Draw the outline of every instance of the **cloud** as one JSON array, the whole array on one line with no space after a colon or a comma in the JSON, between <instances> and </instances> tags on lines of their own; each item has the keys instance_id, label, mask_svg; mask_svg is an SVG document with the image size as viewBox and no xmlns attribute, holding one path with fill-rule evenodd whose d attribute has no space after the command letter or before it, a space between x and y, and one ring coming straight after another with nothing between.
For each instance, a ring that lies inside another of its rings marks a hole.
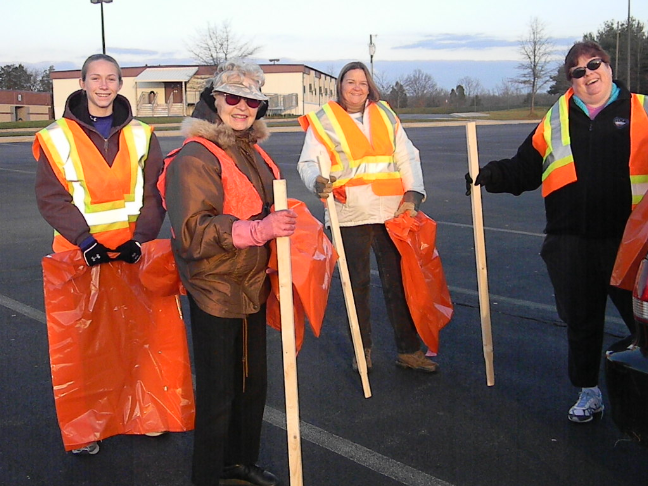
<instances>
[{"instance_id":1,"label":"cloud","mask_svg":"<svg viewBox=\"0 0 648 486\"><path fill-rule=\"evenodd\" d=\"M482 50L501 47L512 47L517 46L520 42L482 35L444 34L430 35L414 43L395 47L393 49L415 49L438 50L465 49Z\"/></svg>"},{"instance_id":2,"label":"cloud","mask_svg":"<svg viewBox=\"0 0 648 486\"><path fill-rule=\"evenodd\" d=\"M394 47L393 49L413 49L436 50L455 50L460 49L481 50L485 50L497 48L517 48L520 44L520 39L512 40L495 37L479 34L475 35L459 34L439 34L437 35L429 35L416 42L404 45ZM548 40L558 47L569 46L579 39L571 38L551 38Z\"/></svg>"},{"instance_id":3,"label":"cloud","mask_svg":"<svg viewBox=\"0 0 648 486\"><path fill-rule=\"evenodd\" d=\"M126 48L114 47L110 46L109 48L110 54L119 55L149 56L156 56L160 54L159 51L142 49L132 48Z\"/></svg>"}]
</instances>

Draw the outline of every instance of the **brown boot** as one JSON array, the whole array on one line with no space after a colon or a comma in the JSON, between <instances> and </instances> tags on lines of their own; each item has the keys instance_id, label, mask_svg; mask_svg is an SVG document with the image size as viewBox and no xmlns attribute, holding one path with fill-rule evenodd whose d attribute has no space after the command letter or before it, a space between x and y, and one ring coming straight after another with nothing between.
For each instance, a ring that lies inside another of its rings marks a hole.
<instances>
[{"instance_id":1,"label":"brown boot","mask_svg":"<svg viewBox=\"0 0 648 486\"><path fill-rule=\"evenodd\" d=\"M372 348L365 348L364 350L367 369L367 372L370 372L372 370L371 349ZM358 367L356 359L354 355L352 362L352 368L354 371L358 371Z\"/></svg>"},{"instance_id":2,"label":"brown boot","mask_svg":"<svg viewBox=\"0 0 648 486\"><path fill-rule=\"evenodd\" d=\"M431 373L438 371L438 364L425 357L424 353L420 350L414 353L406 354L398 354L398 357L396 361L396 365L403 368L409 368L416 370Z\"/></svg>"}]
</instances>

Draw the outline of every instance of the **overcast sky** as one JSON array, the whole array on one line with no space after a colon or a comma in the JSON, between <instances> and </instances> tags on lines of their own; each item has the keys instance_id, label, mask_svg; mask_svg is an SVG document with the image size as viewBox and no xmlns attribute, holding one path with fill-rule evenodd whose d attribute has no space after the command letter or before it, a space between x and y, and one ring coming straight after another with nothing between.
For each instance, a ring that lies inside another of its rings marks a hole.
<instances>
[{"instance_id":1,"label":"overcast sky","mask_svg":"<svg viewBox=\"0 0 648 486\"><path fill-rule=\"evenodd\" d=\"M376 66L382 61L487 60L520 60L517 48L520 39L528 34L530 20L535 16L545 24L547 35L553 38L563 57L568 46L588 32L596 32L606 20L626 20L628 12L628 2L624 0L592 0L585 2L567 2L563 0L544 0L540 2L525 2L518 0L400 0L395 2L334 0L313 1L293 0L116 0L104 6L107 53L113 55L123 66L168 64L193 62L186 46L210 22L218 25L228 19L235 33L262 47L256 56L262 63L274 57L286 62L328 62L340 69L335 60L346 59L369 60L368 47L370 33L374 36ZM101 52L101 8L87 0L4 0L0 33L0 64L54 65L58 70L78 68L89 54ZM648 0L631 0L631 14L644 24L648 23Z\"/></svg>"}]
</instances>

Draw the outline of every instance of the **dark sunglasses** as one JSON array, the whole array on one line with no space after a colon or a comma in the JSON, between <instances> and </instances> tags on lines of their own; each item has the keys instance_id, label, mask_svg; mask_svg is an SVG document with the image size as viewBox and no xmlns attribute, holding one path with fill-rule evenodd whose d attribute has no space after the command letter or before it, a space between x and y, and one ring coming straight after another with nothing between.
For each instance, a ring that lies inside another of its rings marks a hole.
<instances>
[{"instance_id":1,"label":"dark sunglasses","mask_svg":"<svg viewBox=\"0 0 648 486\"><path fill-rule=\"evenodd\" d=\"M237 106L240 102L242 98L250 108L255 109L259 107L262 103L262 100L253 99L247 98L237 95L230 94L228 93L224 93L225 100L227 104L231 106Z\"/></svg>"},{"instance_id":2,"label":"dark sunglasses","mask_svg":"<svg viewBox=\"0 0 648 486\"><path fill-rule=\"evenodd\" d=\"M597 70L601 65L603 61L599 58L590 60L585 67L578 67L573 69L570 74L572 78L577 79L582 78L586 73L586 69L593 71Z\"/></svg>"}]
</instances>

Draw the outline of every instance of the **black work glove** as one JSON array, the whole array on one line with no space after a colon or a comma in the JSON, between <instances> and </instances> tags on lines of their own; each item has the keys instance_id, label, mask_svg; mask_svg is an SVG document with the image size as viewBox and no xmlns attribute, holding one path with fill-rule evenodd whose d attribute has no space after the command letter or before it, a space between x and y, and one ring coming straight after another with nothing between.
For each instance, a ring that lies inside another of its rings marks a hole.
<instances>
[{"instance_id":1,"label":"black work glove","mask_svg":"<svg viewBox=\"0 0 648 486\"><path fill-rule=\"evenodd\" d=\"M85 239L80 246L85 261L88 266L92 266L108 262L112 260L108 253L110 250L99 242L92 236Z\"/></svg>"},{"instance_id":2,"label":"black work glove","mask_svg":"<svg viewBox=\"0 0 648 486\"><path fill-rule=\"evenodd\" d=\"M319 198L327 199L329 194L332 192L333 188L332 183L337 180L335 176L330 176L330 179L327 179L320 175L318 175L315 182L315 191Z\"/></svg>"},{"instance_id":3,"label":"black work glove","mask_svg":"<svg viewBox=\"0 0 648 486\"><path fill-rule=\"evenodd\" d=\"M114 259L121 260L126 262L132 264L136 263L141 257L141 244L135 240L129 240L116 248L115 251L119 253L119 256Z\"/></svg>"},{"instance_id":4,"label":"black work glove","mask_svg":"<svg viewBox=\"0 0 648 486\"><path fill-rule=\"evenodd\" d=\"M478 174L475 181L474 180L474 185L485 186L491 184L493 181L493 174L492 169L486 166L479 170ZM473 181L469 173L465 173L466 189L466 194L468 197L471 193L471 188Z\"/></svg>"}]
</instances>

